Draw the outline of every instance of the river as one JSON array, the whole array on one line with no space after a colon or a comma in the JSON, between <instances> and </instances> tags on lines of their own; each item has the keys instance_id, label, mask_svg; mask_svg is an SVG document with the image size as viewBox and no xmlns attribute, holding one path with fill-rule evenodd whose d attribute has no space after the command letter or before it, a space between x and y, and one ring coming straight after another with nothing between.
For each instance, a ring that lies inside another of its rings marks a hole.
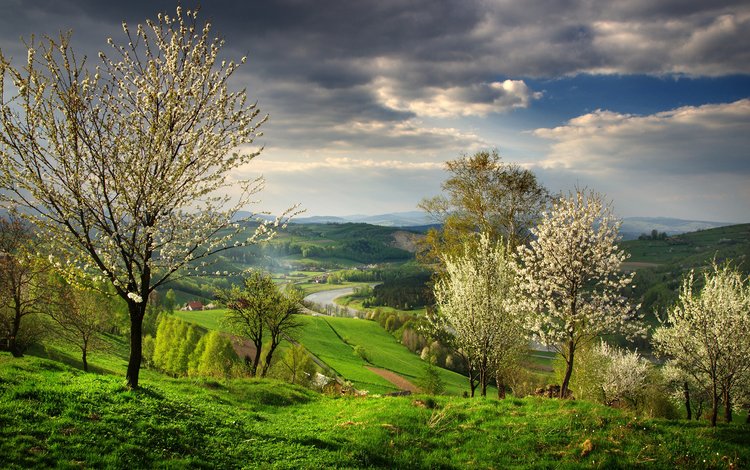
<instances>
[{"instance_id":1,"label":"river","mask_svg":"<svg viewBox=\"0 0 750 470\"><path fill-rule=\"evenodd\" d=\"M338 308L340 310L346 309L350 316L357 317L361 316L364 313L352 308L341 306L335 303L336 298L352 294L354 291L354 287L348 287L346 288L342 288L317 292L309 295L304 298L305 301L320 305L324 307L330 307L334 309Z\"/></svg>"}]
</instances>

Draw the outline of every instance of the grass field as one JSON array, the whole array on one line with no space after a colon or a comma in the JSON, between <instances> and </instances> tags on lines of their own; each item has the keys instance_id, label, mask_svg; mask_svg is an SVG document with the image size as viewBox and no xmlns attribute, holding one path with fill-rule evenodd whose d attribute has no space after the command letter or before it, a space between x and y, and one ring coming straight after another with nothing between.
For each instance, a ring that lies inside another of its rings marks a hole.
<instances>
[{"instance_id":1,"label":"grass field","mask_svg":"<svg viewBox=\"0 0 750 470\"><path fill-rule=\"evenodd\" d=\"M674 237L670 240L634 240L622 242L622 247L631 255L630 262L661 264L678 263L685 266L695 266L706 265L716 256L719 260L726 259L738 259L750 257L750 224L742 224L688 233Z\"/></svg>"},{"instance_id":2,"label":"grass field","mask_svg":"<svg viewBox=\"0 0 750 470\"><path fill-rule=\"evenodd\" d=\"M299 319L303 325L293 336L313 354L324 362L340 376L352 382L357 389L367 390L371 393L386 393L399 390L394 385L365 368L369 365L393 371L412 382L418 381L424 373L425 363L379 326L376 322L357 319L299 315ZM193 312L183 311L175 312L176 316L209 329L224 331L220 321L226 310L210 310ZM459 395L468 388L464 377L448 370L438 369L446 386L446 393ZM365 348L369 363L353 352L356 345Z\"/></svg>"},{"instance_id":3,"label":"grass field","mask_svg":"<svg viewBox=\"0 0 750 470\"><path fill-rule=\"evenodd\" d=\"M497 400L442 397L332 398L276 381L239 379L224 381L197 379L172 379L144 370L139 391L125 389L122 368L117 375L85 373L59 362L28 356L19 360L0 352L0 452L3 469L44 468L399 468L404 469L437 468L747 468L750 463L750 425L722 424L713 430L704 423L638 418L626 412L582 401L533 398ZM92 360L98 369L106 369L99 356Z\"/></svg>"}]
</instances>

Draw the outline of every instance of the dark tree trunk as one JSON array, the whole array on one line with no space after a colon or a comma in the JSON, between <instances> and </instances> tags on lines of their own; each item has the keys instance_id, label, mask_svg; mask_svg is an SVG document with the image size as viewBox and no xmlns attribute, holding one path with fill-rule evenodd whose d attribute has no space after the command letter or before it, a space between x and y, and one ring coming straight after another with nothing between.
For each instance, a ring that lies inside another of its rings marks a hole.
<instances>
[{"instance_id":1,"label":"dark tree trunk","mask_svg":"<svg viewBox=\"0 0 750 470\"><path fill-rule=\"evenodd\" d=\"M725 407L724 412L724 416L725 422L730 423L732 422L732 408L731 399L728 387L722 392Z\"/></svg>"},{"instance_id":2,"label":"dark tree trunk","mask_svg":"<svg viewBox=\"0 0 750 470\"><path fill-rule=\"evenodd\" d=\"M146 306L146 301L139 303L129 300L128 303L130 318L130 354L126 376L128 387L136 390L139 386L139 375L142 359L142 332L143 322Z\"/></svg>"},{"instance_id":3,"label":"dark tree trunk","mask_svg":"<svg viewBox=\"0 0 750 470\"><path fill-rule=\"evenodd\" d=\"M17 339L18 334L20 329L21 320L22 316L18 308L16 308L9 340L9 350L13 356L17 358L22 357L22 352L18 346Z\"/></svg>"},{"instance_id":4,"label":"dark tree trunk","mask_svg":"<svg viewBox=\"0 0 750 470\"><path fill-rule=\"evenodd\" d=\"M566 398L568 394L568 389L573 368L574 361L575 345L574 341L570 340L568 343L568 356L566 359L566 370L563 382L560 391L560 398Z\"/></svg>"},{"instance_id":5,"label":"dark tree trunk","mask_svg":"<svg viewBox=\"0 0 750 470\"><path fill-rule=\"evenodd\" d=\"M266 377L267 373L270 368L272 357L275 350L279 343L273 340L272 340L271 344L266 356L263 366L261 377Z\"/></svg>"},{"instance_id":6,"label":"dark tree trunk","mask_svg":"<svg viewBox=\"0 0 750 470\"><path fill-rule=\"evenodd\" d=\"M83 370L88 373L87 352L87 342L88 341L84 340L82 350L82 360Z\"/></svg>"},{"instance_id":7,"label":"dark tree trunk","mask_svg":"<svg viewBox=\"0 0 750 470\"><path fill-rule=\"evenodd\" d=\"M692 418L692 413L690 401L690 395L689 386L687 381L683 381L683 390L685 402L687 420L691 420Z\"/></svg>"},{"instance_id":8,"label":"dark tree trunk","mask_svg":"<svg viewBox=\"0 0 750 470\"><path fill-rule=\"evenodd\" d=\"M260 363L262 351L262 340L254 343L255 349L255 353L252 365L252 376L257 377L258 368Z\"/></svg>"},{"instance_id":9,"label":"dark tree trunk","mask_svg":"<svg viewBox=\"0 0 750 470\"><path fill-rule=\"evenodd\" d=\"M715 427L717 423L718 407L718 396L717 389L715 381L712 388L712 404L711 419L710 417L712 427Z\"/></svg>"}]
</instances>

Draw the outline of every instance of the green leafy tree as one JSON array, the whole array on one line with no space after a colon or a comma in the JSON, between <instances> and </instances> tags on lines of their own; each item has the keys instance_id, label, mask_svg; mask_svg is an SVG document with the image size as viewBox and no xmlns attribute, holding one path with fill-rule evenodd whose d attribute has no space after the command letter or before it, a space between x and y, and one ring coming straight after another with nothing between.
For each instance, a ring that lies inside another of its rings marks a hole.
<instances>
[{"instance_id":1,"label":"green leafy tree","mask_svg":"<svg viewBox=\"0 0 750 470\"><path fill-rule=\"evenodd\" d=\"M503 162L497 151L480 151L471 156L465 156L445 163L449 177L442 185L444 194L422 201L419 206L441 224L441 228L429 230L424 242L425 250L421 255L425 261L440 263L442 256L459 254L467 236L480 232L485 233L495 242L502 237L511 251L528 239L530 227L535 223L548 200L548 191L540 185L532 172L514 164Z\"/></svg>"},{"instance_id":2,"label":"green leafy tree","mask_svg":"<svg viewBox=\"0 0 750 470\"><path fill-rule=\"evenodd\" d=\"M105 346L102 335L112 323L111 303L109 298L97 291L78 289L66 283L60 278L51 281L51 286L54 290L51 304L44 310L53 321L50 330L52 334L78 347L81 351L81 358L84 371L88 372L88 354L91 350L101 348Z\"/></svg>"},{"instance_id":3,"label":"green leafy tree","mask_svg":"<svg viewBox=\"0 0 750 470\"><path fill-rule=\"evenodd\" d=\"M166 316L161 319L157 328L157 333L155 339L153 358L153 362L154 366L162 370L166 370L168 366L168 358L170 351L175 341L176 327L179 320L174 317Z\"/></svg>"},{"instance_id":4,"label":"green leafy tree","mask_svg":"<svg viewBox=\"0 0 750 470\"><path fill-rule=\"evenodd\" d=\"M309 385L314 377L316 370L315 364L305 348L300 343L287 349L280 362L282 372L280 377L290 383L305 386Z\"/></svg>"},{"instance_id":5,"label":"green leafy tree","mask_svg":"<svg viewBox=\"0 0 750 470\"><path fill-rule=\"evenodd\" d=\"M180 272L200 273L211 269L200 264L206 257L236 245L246 245L269 239L273 234L272 224L262 223L247 236L241 235L251 226L234 221L238 211L245 208L262 187L263 181L231 179L259 153L236 150L248 148L260 133L258 128L265 120L244 90L232 91L229 85L242 62L219 60L224 40L212 38L211 23L199 24L196 11L184 11L178 5L176 15L162 15L133 30L123 22L124 39L122 45L109 38L111 53L99 52L99 66L90 70L74 55L68 35L29 44L26 64L17 68L0 51L0 199L2 206L32 221L47 240L62 272L69 266L86 274L86 279L106 278L128 306L130 327L130 355L125 376L130 387L137 388L142 355L142 325L150 294Z\"/></svg>"},{"instance_id":6,"label":"green leafy tree","mask_svg":"<svg viewBox=\"0 0 750 470\"><path fill-rule=\"evenodd\" d=\"M216 331L210 331L200 340L205 344L195 348L194 356L200 355L198 360L193 359L191 362L199 364L196 371L197 375L221 378L229 377L232 369L232 365L238 361L238 358L230 340Z\"/></svg>"},{"instance_id":7,"label":"green leafy tree","mask_svg":"<svg viewBox=\"0 0 750 470\"><path fill-rule=\"evenodd\" d=\"M164 300L163 305L165 311L170 314L174 313L174 311L176 304L176 297L175 293L173 289L170 289L166 292Z\"/></svg>"},{"instance_id":8,"label":"green leafy tree","mask_svg":"<svg viewBox=\"0 0 750 470\"><path fill-rule=\"evenodd\" d=\"M50 266L36 255L34 235L30 227L18 218L0 218L0 341L4 340L0 345L4 349L10 351L13 356L20 357L28 346L30 346L41 333L36 323L29 321L32 316L36 316L46 311L51 302L51 290L48 285Z\"/></svg>"},{"instance_id":9,"label":"green leafy tree","mask_svg":"<svg viewBox=\"0 0 750 470\"><path fill-rule=\"evenodd\" d=\"M432 395L441 395L445 390L445 384L440 374L438 369L429 357L423 368L423 374L417 382L417 386L425 393Z\"/></svg>"},{"instance_id":10,"label":"green leafy tree","mask_svg":"<svg viewBox=\"0 0 750 470\"><path fill-rule=\"evenodd\" d=\"M251 340L255 348L255 353L249 364L252 376L266 376L272 363L273 354L283 339L289 336L292 331L301 325L295 316L299 313L303 295L299 289L290 287L283 293L268 275L260 272L254 272L245 279L243 289L237 286L217 292L217 299L227 307L228 311L223 321L234 333ZM264 339L269 339L264 348Z\"/></svg>"}]
</instances>

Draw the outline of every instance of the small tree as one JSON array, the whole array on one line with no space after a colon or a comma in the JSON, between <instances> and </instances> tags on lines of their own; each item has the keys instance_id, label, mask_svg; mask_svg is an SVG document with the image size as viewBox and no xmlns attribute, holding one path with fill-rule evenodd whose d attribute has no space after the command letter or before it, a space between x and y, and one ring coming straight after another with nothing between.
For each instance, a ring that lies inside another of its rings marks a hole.
<instances>
[{"instance_id":1,"label":"small tree","mask_svg":"<svg viewBox=\"0 0 750 470\"><path fill-rule=\"evenodd\" d=\"M61 269L70 266L90 279L106 278L129 307L130 353L126 376L129 386L137 389L142 355L142 324L150 294L179 272L204 272L199 260L232 246L249 244L267 239L274 233L264 222L247 237L238 237L248 226L233 219L263 186L262 180L238 180L234 176L259 153L244 151L259 134L258 127L265 121L254 103L248 104L245 91L229 91L229 81L241 64L218 57L224 40L211 38L211 25L197 23L197 12L178 9L175 16L159 14L157 21L148 20L133 31L123 22L124 46L109 40L113 55L99 53L101 63L91 70L72 52L67 35L38 44L31 40L25 67L14 67L0 51L0 204L32 220L50 244ZM226 191L228 187L239 189L234 196ZM8 99L8 85L15 89Z\"/></svg>"},{"instance_id":2,"label":"small tree","mask_svg":"<svg viewBox=\"0 0 750 470\"><path fill-rule=\"evenodd\" d=\"M518 247L518 265L519 289L526 309L530 313L528 326L540 342L553 348L565 359L566 367L559 397L567 396L577 348L603 334L619 331L631 334L640 332L641 328L634 314L636 309L621 292L632 280L635 273L627 274L619 269L628 255L617 246L619 222L615 220L610 206L604 204L601 194L578 189L573 193L558 199L550 212L544 214L541 223L531 231L534 237L529 246Z\"/></svg>"},{"instance_id":3,"label":"small tree","mask_svg":"<svg viewBox=\"0 0 750 470\"><path fill-rule=\"evenodd\" d=\"M284 338L289 338L291 333L302 325L296 316L300 311L300 307L303 297L302 291L296 288L288 287L286 292L280 294L273 306L267 313L265 323L270 335L270 343L265 358L262 373L262 377L266 376L270 367L274 352Z\"/></svg>"},{"instance_id":4,"label":"small tree","mask_svg":"<svg viewBox=\"0 0 750 470\"><path fill-rule=\"evenodd\" d=\"M232 370L232 365L238 361L238 358L229 339L213 329L201 338L190 360L195 367L191 369L194 375L221 378L229 377Z\"/></svg>"},{"instance_id":5,"label":"small tree","mask_svg":"<svg viewBox=\"0 0 750 470\"><path fill-rule=\"evenodd\" d=\"M316 371L315 365L304 346L297 344L288 349L279 362L282 367L281 377L290 383L306 386L310 384Z\"/></svg>"},{"instance_id":6,"label":"small tree","mask_svg":"<svg viewBox=\"0 0 750 470\"><path fill-rule=\"evenodd\" d=\"M424 393L432 395L441 395L445 390L445 383L439 372L439 370L433 362L433 357L428 356L423 368L423 375L417 380L417 385L421 390Z\"/></svg>"},{"instance_id":7,"label":"small tree","mask_svg":"<svg viewBox=\"0 0 750 470\"><path fill-rule=\"evenodd\" d=\"M435 284L434 290L438 308L437 315L427 316L433 330L449 336L452 346L464 355L469 366L469 379L473 396L474 392L473 379L478 380L482 396L486 396L488 381L501 366L516 359L516 351L527 346L527 341L522 329L522 319L519 314L514 296L514 270L502 244L491 240L489 234L481 233L474 244L467 244L461 256L445 256L446 275Z\"/></svg>"},{"instance_id":8,"label":"small tree","mask_svg":"<svg viewBox=\"0 0 750 470\"><path fill-rule=\"evenodd\" d=\"M81 358L84 371L88 372L88 354L91 350L100 348L104 346L102 335L111 324L112 314L109 299L101 293L95 291L78 289L66 284L62 279L56 279L53 285L55 293L53 302L47 307L46 312L53 321L52 334L78 347L81 351Z\"/></svg>"},{"instance_id":9,"label":"small tree","mask_svg":"<svg viewBox=\"0 0 750 470\"><path fill-rule=\"evenodd\" d=\"M719 402L723 401L725 409L725 419L730 423L732 408L732 393L745 374L750 373L750 281L738 271L727 266L714 265L702 276L705 284L699 293L694 294L694 272L683 281L678 302L668 311L666 321L655 332L653 338L658 352L670 358L673 365L688 374L710 391L712 405L711 425L716 426Z\"/></svg>"},{"instance_id":10,"label":"small tree","mask_svg":"<svg viewBox=\"0 0 750 470\"><path fill-rule=\"evenodd\" d=\"M217 299L226 305L228 311L224 318L225 323L234 333L252 340L256 353L249 364L252 376L266 376L274 353L284 336L300 325L295 316L299 311L302 295L298 290L290 290L288 295L284 295L274 283L270 276L259 272L254 272L244 280L244 288L235 287L217 292ZM267 347L265 357L263 357L264 338L266 333L271 337Z\"/></svg>"},{"instance_id":11,"label":"small tree","mask_svg":"<svg viewBox=\"0 0 750 470\"><path fill-rule=\"evenodd\" d=\"M48 285L49 265L37 256L33 250L33 233L30 227L17 218L12 217L8 219L0 217L0 340L6 339L0 347L9 351L16 357L20 357L37 335L38 328L24 328L23 323L28 316L44 312L51 301L51 292Z\"/></svg>"},{"instance_id":12,"label":"small tree","mask_svg":"<svg viewBox=\"0 0 750 470\"><path fill-rule=\"evenodd\" d=\"M254 356L249 364L251 375L257 376L261 361L265 327L265 316L272 307L276 299L273 295L277 290L271 278L259 272L252 272L244 281L244 289L234 285L230 289L218 291L216 296L217 300L224 304L228 310L223 319L224 324L236 334L249 339L253 343L255 350Z\"/></svg>"}]
</instances>

